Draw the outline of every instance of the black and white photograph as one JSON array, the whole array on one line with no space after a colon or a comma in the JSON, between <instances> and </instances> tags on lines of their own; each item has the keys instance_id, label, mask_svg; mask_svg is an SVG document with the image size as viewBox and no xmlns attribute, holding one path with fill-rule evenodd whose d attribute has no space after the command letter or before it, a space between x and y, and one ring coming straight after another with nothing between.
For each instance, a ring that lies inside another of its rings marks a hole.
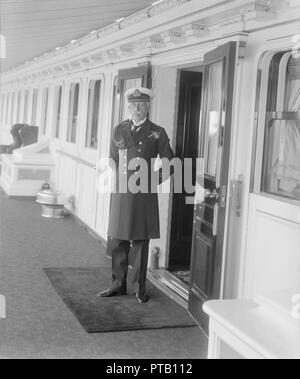
<instances>
[{"instance_id":1,"label":"black and white photograph","mask_svg":"<svg viewBox=\"0 0 300 379\"><path fill-rule=\"evenodd\" d=\"M99 374L112 377L173 376L188 377L196 373L201 360L300 360L300 0L0 0L0 359L99 360Z\"/></svg>"}]
</instances>

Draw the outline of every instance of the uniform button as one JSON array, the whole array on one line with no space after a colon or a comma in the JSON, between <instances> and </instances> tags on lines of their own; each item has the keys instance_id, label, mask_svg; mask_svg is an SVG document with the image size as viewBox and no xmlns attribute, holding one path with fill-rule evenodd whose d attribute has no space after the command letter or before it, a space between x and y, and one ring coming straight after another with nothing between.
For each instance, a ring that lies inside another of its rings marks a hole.
<instances>
[{"instance_id":1,"label":"uniform button","mask_svg":"<svg viewBox=\"0 0 300 379\"><path fill-rule=\"evenodd\" d=\"M139 154L141 151L141 149L138 149Z\"/></svg>"},{"instance_id":2,"label":"uniform button","mask_svg":"<svg viewBox=\"0 0 300 379\"><path fill-rule=\"evenodd\" d=\"M142 145L142 142L139 142L139 145Z\"/></svg>"}]
</instances>

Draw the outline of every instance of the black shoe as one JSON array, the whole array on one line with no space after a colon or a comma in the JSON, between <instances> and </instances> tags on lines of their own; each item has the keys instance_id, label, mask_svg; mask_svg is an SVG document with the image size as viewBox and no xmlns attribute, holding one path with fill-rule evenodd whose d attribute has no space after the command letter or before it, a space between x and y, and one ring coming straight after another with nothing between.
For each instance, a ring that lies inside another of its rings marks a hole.
<instances>
[{"instance_id":1,"label":"black shoe","mask_svg":"<svg viewBox=\"0 0 300 379\"><path fill-rule=\"evenodd\" d=\"M136 298L139 304L140 303L147 303L149 300L149 296L145 294L137 293L136 294Z\"/></svg>"},{"instance_id":2,"label":"black shoe","mask_svg":"<svg viewBox=\"0 0 300 379\"><path fill-rule=\"evenodd\" d=\"M105 290L96 295L99 297L111 297L120 295L123 296L127 295L127 291L126 290L110 289L112 288Z\"/></svg>"}]
</instances>

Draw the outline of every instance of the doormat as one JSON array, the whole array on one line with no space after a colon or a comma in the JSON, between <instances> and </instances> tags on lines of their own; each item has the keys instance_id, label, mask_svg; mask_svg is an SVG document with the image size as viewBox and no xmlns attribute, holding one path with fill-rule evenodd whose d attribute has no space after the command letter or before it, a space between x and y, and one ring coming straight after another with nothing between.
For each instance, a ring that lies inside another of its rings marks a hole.
<instances>
[{"instance_id":1,"label":"doormat","mask_svg":"<svg viewBox=\"0 0 300 379\"><path fill-rule=\"evenodd\" d=\"M145 304L139 304L133 295L119 296L108 298L96 297L99 292L109 287L111 283L111 268L102 268L46 268L44 270L53 286L60 297L75 316L83 327L89 333L97 333L142 330L171 328L196 327L195 323L186 310L179 305L163 293L147 280L147 292L150 298L149 302ZM131 272L129 272L129 281Z\"/></svg>"}]
</instances>

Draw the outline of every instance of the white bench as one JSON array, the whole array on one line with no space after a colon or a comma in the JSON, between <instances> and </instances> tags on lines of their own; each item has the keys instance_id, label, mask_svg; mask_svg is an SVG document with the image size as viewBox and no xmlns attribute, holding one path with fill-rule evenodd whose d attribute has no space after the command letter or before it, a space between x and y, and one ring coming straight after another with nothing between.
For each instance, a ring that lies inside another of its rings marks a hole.
<instances>
[{"instance_id":1,"label":"white bench","mask_svg":"<svg viewBox=\"0 0 300 379\"><path fill-rule=\"evenodd\" d=\"M0 185L7 195L12 196L27 196L32 197L36 196L42 185L46 182L53 184L54 182L54 175L55 165L54 160L50 152L49 141L44 141L39 143L38 143L15 150L12 154L2 154L1 159L2 163L0 181Z\"/></svg>"},{"instance_id":2,"label":"white bench","mask_svg":"<svg viewBox=\"0 0 300 379\"><path fill-rule=\"evenodd\" d=\"M204 304L204 311L210 316L209 345L208 359L214 359L300 359L300 322L292 316L292 311L295 306L292 302L293 294L300 293L300 291L285 291L280 294L267 296L260 296L253 300L229 300L211 301Z\"/></svg>"}]
</instances>

